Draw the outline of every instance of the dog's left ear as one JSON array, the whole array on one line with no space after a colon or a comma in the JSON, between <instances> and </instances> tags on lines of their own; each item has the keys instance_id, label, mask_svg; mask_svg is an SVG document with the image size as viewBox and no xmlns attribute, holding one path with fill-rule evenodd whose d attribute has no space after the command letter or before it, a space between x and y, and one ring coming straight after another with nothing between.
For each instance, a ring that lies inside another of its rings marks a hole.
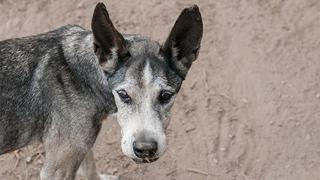
<instances>
[{"instance_id":1,"label":"dog's left ear","mask_svg":"<svg viewBox=\"0 0 320 180\"><path fill-rule=\"evenodd\" d=\"M191 66L193 61L195 61L198 56L200 48L203 31L203 24L201 15L199 9L197 5L193 5L192 7L184 9L176 21L169 35L162 48L163 53L168 57L169 63L178 74L184 79L188 71Z\"/></svg>"},{"instance_id":2,"label":"dog's left ear","mask_svg":"<svg viewBox=\"0 0 320 180\"><path fill-rule=\"evenodd\" d=\"M121 34L117 31L110 19L109 15L105 6L103 3L98 3L95 8L92 20L92 31L94 39L94 49L95 53L99 60L100 64L105 71L112 73L119 62L120 59L128 54L127 45L125 40Z\"/></svg>"}]
</instances>

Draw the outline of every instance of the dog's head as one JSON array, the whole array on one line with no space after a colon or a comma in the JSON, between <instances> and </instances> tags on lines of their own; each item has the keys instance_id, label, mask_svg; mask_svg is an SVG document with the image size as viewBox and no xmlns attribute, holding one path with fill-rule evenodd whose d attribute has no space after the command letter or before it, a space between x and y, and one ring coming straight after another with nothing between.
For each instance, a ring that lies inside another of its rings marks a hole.
<instances>
[{"instance_id":1,"label":"dog's head","mask_svg":"<svg viewBox=\"0 0 320 180\"><path fill-rule=\"evenodd\" d=\"M203 30L202 18L197 5L184 9L176 22L167 39L163 45L151 40L135 35L121 35L115 28L111 21L105 6L100 2L96 7L93 15L92 24L92 28L94 40L94 50L101 66L105 72L112 90L117 108L117 117L122 133L122 139L121 143L123 152L137 162L152 162L159 158L164 152L166 148L166 139L165 132L170 120L170 110L183 81L192 63L198 57Z\"/></svg>"}]
</instances>

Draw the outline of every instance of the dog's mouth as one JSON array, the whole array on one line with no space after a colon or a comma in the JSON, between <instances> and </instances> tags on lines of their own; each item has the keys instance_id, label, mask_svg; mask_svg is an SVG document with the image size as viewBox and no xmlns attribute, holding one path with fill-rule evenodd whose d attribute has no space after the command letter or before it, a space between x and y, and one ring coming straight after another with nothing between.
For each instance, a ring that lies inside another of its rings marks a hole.
<instances>
[{"instance_id":1,"label":"dog's mouth","mask_svg":"<svg viewBox=\"0 0 320 180\"><path fill-rule=\"evenodd\" d=\"M151 158L153 159L147 158L141 159L133 158L133 161L138 164L147 163L151 163L159 159L159 157L155 157L157 158Z\"/></svg>"}]
</instances>

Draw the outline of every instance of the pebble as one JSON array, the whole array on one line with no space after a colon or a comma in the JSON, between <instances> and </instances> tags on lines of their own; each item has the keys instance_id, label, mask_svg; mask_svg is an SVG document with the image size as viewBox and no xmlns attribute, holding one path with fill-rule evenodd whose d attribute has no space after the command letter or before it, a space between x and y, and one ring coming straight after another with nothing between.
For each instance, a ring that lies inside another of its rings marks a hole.
<instances>
[{"instance_id":1,"label":"pebble","mask_svg":"<svg viewBox=\"0 0 320 180\"><path fill-rule=\"evenodd\" d=\"M232 139L236 138L235 137L235 135L233 134L229 134L229 138Z\"/></svg>"},{"instance_id":2,"label":"pebble","mask_svg":"<svg viewBox=\"0 0 320 180\"><path fill-rule=\"evenodd\" d=\"M118 172L118 168L112 168L110 171L110 173L114 175L115 174Z\"/></svg>"},{"instance_id":3,"label":"pebble","mask_svg":"<svg viewBox=\"0 0 320 180\"><path fill-rule=\"evenodd\" d=\"M246 104L248 103L248 99L244 98L242 98L241 101L242 102Z\"/></svg>"},{"instance_id":4,"label":"pebble","mask_svg":"<svg viewBox=\"0 0 320 180\"><path fill-rule=\"evenodd\" d=\"M121 166L125 168L129 167L130 163L128 162L124 164Z\"/></svg>"},{"instance_id":5,"label":"pebble","mask_svg":"<svg viewBox=\"0 0 320 180\"><path fill-rule=\"evenodd\" d=\"M32 161L32 157L28 156L29 157L25 157L27 158L25 159L27 164L30 164Z\"/></svg>"},{"instance_id":6,"label":"pebble","mask_svg":"<svg viewBox=\"0 0 320 180\"><path fill-rule=\"evenodd\" d=\"M311 139L311 135L309 134L306 135L306 140L310 141L309 140Z\"/></svg>"},{"instance_id":7,"label":"pebble","mask_svg":"<svg viewBox=\"0 0 320 180\"><path fill-rule=\"evenodd\" d=\"M186 128L185 131L187 133L188 133L195 130L197 128L194 126L189 124Z\"/></svg>"},{"instance_id":8,"label":"pebble","mask_svg":"<svg viewBox=\"0 0 320 180\"><path fill-rule=\"evenodd\" d=\"M218 161L215 157L213 160L215 164L218 164Z\"/></svg>"}]
</instances>

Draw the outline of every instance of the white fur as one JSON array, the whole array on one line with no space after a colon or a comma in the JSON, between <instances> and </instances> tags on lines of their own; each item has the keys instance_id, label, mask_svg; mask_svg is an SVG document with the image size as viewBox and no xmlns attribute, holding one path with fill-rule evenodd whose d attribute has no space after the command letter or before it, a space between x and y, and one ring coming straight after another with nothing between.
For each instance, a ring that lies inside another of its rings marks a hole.
<instances>
[{"instance_id":1,"label":"white fur","mask_svg":"<svg viewBox=\"0 0 320 180\"><path fill-rule=\"evenodd\" d=\"M165 84L168 82L164 79L159 77L154 77L152 70L148 61L147 62L143 70L142 83L142 87L138 87L138 80L134 79L130 74L126 74L124 82L117 86L113 91L118 111L116 115L121 129L122 138L121 145L124 154L132 158L137 159L133 151L133 143L137 134L139 133L148 132L149 137L157 141L158 145L158 151L157 153L159 157L165 152L166 146L166 141L165 130L169 122L169 112L171 107L173 103L173 97L171 102L157 110L153 109L159 95L160 91L164 89L169 90L173 89ZM119 97L116 91L120 89L124 89L132 99L132 104L127 104L123 103ZM159 112L162 114L159 116ZM162 119L159 118L163 117Z\"/></svg>"},{"instance_id":2,"label":"white fur","mask_svg":"<svg viewBox=\"0 0 320 180\"><path fill-rule=\"evenodd\" d=\"M111 175L100 174L99 176L101 180L119 180L119 177Z\"/></svg>"},{"instance_id":3,"label":"white fur","mask_svg":"<svg viewBox=\"0 0 320 180\"><path fill-rule=\"evenodd\" d=\"M153 78L152 74L152 70L150 66L150 62L148 60L146 64L146 65L143 71L143 82L145 86L145 87L149 87L149 86L151 83Z\"/></svg>"},{"instance_id":4,"label":"white fur","mask_svg":"<svg viewBox=\"0 0 320 180\"><path fill-rule=\"evenodd\" d=\"M171 49L173 58L177 58L179 51L180 50L176 47L172 47Z\"/></svg>"},{"instance_id":5,"label":"white fur","mask_svg":"<svg viewBox=\"0 0 320 180\"><path fill-rule=\"evenodd\" d=\"M175 64L177 68L181 70L183 72L187 72L188 70L188 68L182 63L186 61L185 57L182 57L184 58L178 60L179 50L177 47L173 47L171 48L172 56L174 57L171 57L177 60L175 60L176 64Z\"/></svg>"},{"instance_id":6,"label":"white fur","mask_svg":"<svg viewBox=\"0 0 320 180\"><path fill-rule=\"evenodd\" d=\"M117 50L119 49L115 47L110 49L111 53L111 58L107 59L109 60L101 64L102 69L108 72L109 72L113 71L117 61L118 57Z\"/></svg>"}]
</instances>

